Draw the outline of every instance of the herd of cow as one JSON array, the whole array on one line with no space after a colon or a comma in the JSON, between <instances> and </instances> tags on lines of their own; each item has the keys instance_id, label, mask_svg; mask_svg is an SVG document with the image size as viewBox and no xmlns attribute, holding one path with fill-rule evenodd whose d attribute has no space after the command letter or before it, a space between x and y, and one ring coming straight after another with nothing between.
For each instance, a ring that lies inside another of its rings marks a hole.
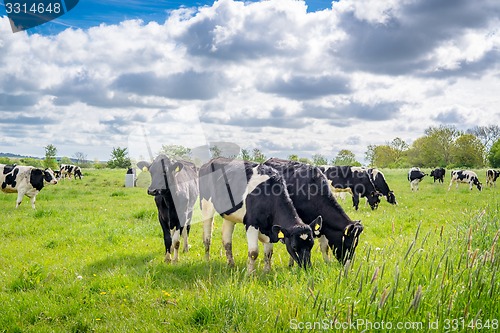
<instances>
[{"instance_id":1,"label":"herd of cow","mask_svg":"<svg viewBox=\"0 0 500 333\"><path fill-rule=\"evenodd\" d=\"M459 183L464 183L468 184L471 191L475 185L480 192L482 189L482 185L476 173L470 170L453 170L451 173L451 180L448 189L449 192L454 182L457 189ZM418 190L418 185L427 174L423 172L417 166L410 169L408 176L408 180L410 181L411 191ZM500 175L500 171L489 169L486 172L486 184L490 186L496 186L496 180ZM431 171L430 176L434 178L434 182L438 181L443 184L446 171L444 168L440 167Z\"/></svg>"},{"instance_id":2,"label":"herd of cow","mask_svg":"<svg viewBox=\"0 0 500 333\"><path fill-rule=\"evenodd\" d=\"M31 199L32 208L35 209L36 196L44 186L45 182L49 184L57 184L59 179L69 177L67 178L75 177L82 178L82 172L80 167L68 164L62 164L59 170L54 171L49 168L44 169L31 166L26 166L8 165L0 164L0 176L1 190L6 193L18 193L16 204L16 208L20 205L24 196L25 195Z\"/></svg>"},{"instance_id":3,"label":"herd of cow","mask_svg":"<svg viewBox=\"0 0 500 333\"><path fill-rule=\"evenodd\" d=\"M236 223L243 223L246 229L248 252L247 272L254 272L259 240L264 244L264 270L270 270L274 243L283 242L290 256L290 266L295 262L304 269L311 265L311 251L315 238L319 238L320 248L324 261L330 261L329 249L342 265L352 259L363 228L362 222L352 220L335 199L346 193L351 194L354 208L358 210L360 197L365 197L372 210L376 209L383 195L389 203L397 205L396 196L389 187L382 172L374 168L343 166L314 166L294 161L272 158L262 163L220 157L211 160L199 168L191 162L173 159L161 154L151 163L142 161L136 165L141 169L148 169L151 175L151 184L146 192L154 197L163 234L166 254L165 261L177 261L181 236L184 241L184 251L188 250L188 239L195 203L199 199L203 224L203 241L205 248L205 258L209 260L214 215L218 214L223 218L222 239L228 264L235 265L232 250L232 236ZM77 166L63 164L58 171L27 166L5 165L0 164L0 182L4 193L18 193L16 209L25 195L29 197L34 209L36 196L46 183L56 184L60 178L82 177L81 169ZM467 182L472 190L474 184L480 191L482 187L476 174L469 170L451 171L450 189L453 183ZM427 174L415 166L408 171L411 190L418 190L418 185ZM487 173L487 184L492 186L500 175L499 171L489 169ZM430 176L442 183L446 172L442 167L431 171Z\"/></svg>"}]
</instances>

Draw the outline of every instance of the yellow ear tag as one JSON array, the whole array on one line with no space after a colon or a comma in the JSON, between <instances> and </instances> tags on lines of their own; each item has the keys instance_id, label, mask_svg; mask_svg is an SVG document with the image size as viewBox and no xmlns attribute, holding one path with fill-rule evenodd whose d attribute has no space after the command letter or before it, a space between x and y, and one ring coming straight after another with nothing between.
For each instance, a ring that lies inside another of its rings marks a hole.
<instances>
[{"instance_id":1,"label":"yellow ear tag","mask_svg":"<svg viewBox=\"0 0 500 333\"><path fill-rule=\"evenodd\" d=\"M319 230L320 228L319 224L316 224L315 227L315 231Z\"/></svg>"},{"instance_id":2,"label":"yellow ear tag","mask_svg":"<svg viewBox=\"0 0 500 333\"><path fill-rule=\"evenodd\" d=\"M284 238L284 234L281 230L278 234L278 239L283 239Z\"/></svg>"},{"instance_id":3,"label":"yellow ear tag","mask_svg":"<svg viewBox=\"0 0 500 333\"><path fill-rule=\"evenodd\" d=\"M178 165L175 170L175 172L179 172L180 171L180 167Z\"/></svg>"}]
</instances>

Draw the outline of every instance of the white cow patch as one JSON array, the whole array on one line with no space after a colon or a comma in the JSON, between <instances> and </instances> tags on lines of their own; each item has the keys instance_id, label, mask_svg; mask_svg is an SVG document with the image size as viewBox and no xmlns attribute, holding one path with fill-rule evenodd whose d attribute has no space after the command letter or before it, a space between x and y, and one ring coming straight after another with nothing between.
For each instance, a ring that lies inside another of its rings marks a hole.
<instances>
[{"instance_id":1,"label":"white cow patch","mask_svg":"<svg viewBox=\"0 0 500 333\"><path fill-rule=\"evenodd\" d=\"M299 237L304 240L307 240L308 239L308 235L306 234L301 234Z\"/></svg>"},{"instance_id":2,"label":"white cow patch","mask_svg":"<svg viewBox=\"0 0 500 333\"><path fill-rule=\"evenodd\" d=\"M258 174L257 167L253 168L253 174L249 180L247 187L243 195L242 207L236 211L228 215L224 215L224 218L234 223L242 223L244 217L246 213L246 198L248 194L255 190L256 187L270 178L271 176Z\"/></svg>"}]
</instances>

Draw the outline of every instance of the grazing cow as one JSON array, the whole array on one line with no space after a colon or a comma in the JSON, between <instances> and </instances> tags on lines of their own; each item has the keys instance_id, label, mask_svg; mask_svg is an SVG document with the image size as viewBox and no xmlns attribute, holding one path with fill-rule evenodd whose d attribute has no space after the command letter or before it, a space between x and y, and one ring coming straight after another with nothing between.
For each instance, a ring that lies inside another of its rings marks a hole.
<instances>
[{"instance_id":1,"label":"grazing cow","mask_svg":"<svg viewBox=\"0 0 500 333\"><path fill-rule=\"evenodd\" d=\"M414 191L418 191L419 187L419 184L422 180L427 174L421 171L419 167L413 167L409 170L408 175L408 179L410 183L411 190Z\"/></svg>"},{"instance_id":2,"label":"grazing cow","mask_svg":"<svg viewBox=\"0 0 500 333\"><path fill-rule=\"evenodd\" d=\"M451 172L451 179L448 191L450 190L453 183L456 183L456 188L458 188L458 184L461 183L468 183L470 188L472 191L474 184L480 192L482 189L482 185L479 181L476 173L472 171L468 170L456 170Z\"/></svg>"},{"instance_id":3,"label":"grazing cow","mask_svg":"<svg viewBox=\"0 0 500 333\"><path fill-rule=\"evenodd\" d=\"M321 170L317 167L297 162L284 160L276 158L266 160L265 164L275 168L283 177L287 185L287 190L300 218L307 223L311 221L319 214L322 218L322 226L320 231L314 230L314 237L320 237L320 248L325 262L329 262L328 250L331 249L338 261L344 264L353 257L363 227L360 222L351 220L334 198L328 180Z\"/></svg>"},{"instance_id":4,"label":"grazing cow","mask_svg":"<svg viewBox=\"0 0 500 333\"><path fill-rule=\"evenodd\" d=\"M258 255L258 239L264 244L264 251L265 271L270 271L273 248L273 244L280 240L285 242L287 250L300 267L307 268L310 264L311 250L314 244L313 233L321 230L322 220L321 216L317 216L309 225L304 223L298 215L289 196L284 179L275 169L266 165L247 161L235 160L224 158L215 158L203 165L200 169L200 202L204 224L204 241L207 261L209 257L213 220L216 211L223 217L222 236L228 264L233 267L234 263L232 252L232 236L235 224L241 222L245 225L248 245L248 252L247 273L252 273L255 269L255 262Z\"/></svg>"},{"instance_id":5,"label":"grazing cow","mask_svg":"<svg viewBox=\"0 0 500 333\"><path fill-rule=\"evenodd\" d=\"M184 240L184 252L188 251L188 237L194 206L198 196L198 185L197 170L194 164L190 162L173 160L164 155L160 155L150 164L143 161L138 163L147 168L151 174L151 184L146 192L150 195L154 197L158 212L158 218L163 232L164 242L166 252L165 257L165 262L177 261L181 234ZM173 259L170 257L173 251Z\"/></svg>"},{"instance_id":6,"label":"grazing cow","mask_svg":"<svg viewBox=\"0 0 500 333\"><path fill-rule=\"evenodd\" d=\"M350 188L353 194L352 198L355 209L358 210L359 202L359 197L366 197L370 206L373 210L377 208L380 201L381 194L377 191L366 170L360 167L342 166L323 166L319 168L325 175L333 188L341 188L345 189Z\"/></svg>"},{"instance_id":7,"label":"grazing cow","mask_svg":"<svg viewBox=\"0 0 500 333\"><path fill-rule=\"evenodd\" d=\"M500 171L499 171L492 169L488 169L486 172L486 184L490 186L495 186L496 188L496 181L497 179L500 175Z\"/></svg>"},{"instance_id":8,"label":"grazing cow","mask_svg":"<svg viewBox=\"0 0 500 333\"><path fill-rule=\"evenodd\" d=\"M437 182L444 183L444 179L446 172L445 168L439 167L431 171L430 176L434 178L434 183L435 183L437 179L439 181Z\"/></svg>"},{"instance_id":9,"label":"grazing cow","mask_svg":"<svg viewBox=\"0 0 500 333\"><path fill-rule=\"evenodd\" d=\"M396 198L394 193L389 187L385 179L385 177L383 173L379 170L375 168L370 168L368 169L367 170L368 174L375 187L376 191L380 192L382 195L386 197L387 202L391 203L389 204L397 205L397 203Z\"/></svg>"},{"instance_id":10,"label":"grazing cow","mask_svg":"<svg viewBox=\"0 0 500 333\"><path fill-rule=\"evenodd\" d=\"M69 179L71 179L72 174L76 180L77 176L80 180L83 177L81 169L79 166L68 164L61 164L59 172L60 172L60 177L65 179L67 175Z\"/></svg>"},{"instance_id":11,"label":"grazing cow","mask_svg":"<svg viewBox=\"0 0 500 333\"><path fill-rule=\"evenodd\" d=\"M57 180L51 168L43 169L28 166L6 165L0 164L0 176L1 190L6 193L18 193L16 204L16 209L22 202L23 196L25 195L31 199L32 208L35 209L36 195L41 191L44 186L44 182L51 184L57 184Z\"/></svg>"}]
</instances>

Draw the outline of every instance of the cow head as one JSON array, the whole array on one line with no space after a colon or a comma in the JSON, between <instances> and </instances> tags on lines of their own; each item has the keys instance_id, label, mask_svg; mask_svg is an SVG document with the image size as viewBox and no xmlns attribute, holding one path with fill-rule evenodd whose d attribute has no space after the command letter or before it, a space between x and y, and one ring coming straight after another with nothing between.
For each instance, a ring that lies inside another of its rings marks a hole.
<instances>
[{"instance_id":1,"label":"cow head","mask_svg":"<svg viewBox=\"0 0 500 333\"><path fill-rule=\"evenodd\" d=\"M350 224L343 229L342 236L337 243L338 244L333 243L334 252L337 259L340 263L345 264L349 260L351 260L353 256L359 240L359 237L363 230L364 229L360 221L356 221L352 224Z\"/></svg>"},{"instance_id":2,"label":"cow head","mask_svg":"<svg viewBox=\"0 0 500 333\"><path fill-rule=\"evenodd\" d=\"M272 229L273 233L277 234L278 239L283 240L290 255L299 266L305 269L311 266L311 250L314 244L313 234L320 232L322 225L322 217L318 216L315 220L308 225L295 225L289 228L286 228L275 224Z\"/></svg>"},{"instance_id":3,"label":"cow head","mask_svg":"<svg viewBox=\"0 0 500 333\"><path fill-rule=\"evenodd\" d=\"M166 194L169 190L169 184L174 184L175 180L175 175L182 170L183 164L176 161L172 160L168 157L164 155L160 155L150 164L144 165L148 169L151 174L151 184L148 189L148 194L153 196Z\"/></svg>"},{"instance_id":4,"label":"cow head","mask_svg":"<svg viewBox=\"0 0 500 333\"><path fill-rule=\"evenodd\" d=\"M56 184L58 183L57 178L53 170L49 168L48 168L43 171L43 175L44 181L45 181L50 184Z\"/></svg>"},{"instance_id":5,"label":"cow head","mask_svg":"<svg viewBox=\"0 0 500 333\"><path fill-rule=\"evenodd\" d=\"M393 191L389 191L387 197L387 201L391 204L397 205L397 203L395 195Z\"/></svg>"},{"instance_id":6,"label":"cow head","mask_svg":"<svg viewBox=\"0 0 500 333\"><path fill-rule=\"evenodd\" d=\"M370 206L372 210L373 210L377 209L380 202L380 198L382 195L381 193L374 191L372 191L367 195L367 199Z\"/></svg>"},{"instance_id":7,"label":"cow head","mask_svg":"<svg viewBox=\"0 0 500 333\"><path fill-rule=\"evenodd\" d=\"M475 184L477 188L480 192L482 189L482 184L478 179L477 177L474 177L473 182L474 186Z\"/></svg>"}]
</instances>

